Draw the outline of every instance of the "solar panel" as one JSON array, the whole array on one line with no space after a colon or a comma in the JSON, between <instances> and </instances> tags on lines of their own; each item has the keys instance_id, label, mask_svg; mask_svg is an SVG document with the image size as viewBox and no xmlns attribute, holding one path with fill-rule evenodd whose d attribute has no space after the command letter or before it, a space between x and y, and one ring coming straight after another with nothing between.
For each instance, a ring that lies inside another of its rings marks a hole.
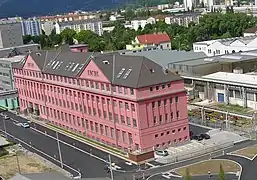
<instances>
[{"instance_id":1,"label":"solar panel","mask_svg":"<svg viewBox=\"0 0 257 180\"><path fill-rule=\"evenodd\" d=\"M128 69L124 76L123 75L123 79L126 79L129 75L131 73L132 69Z\"/></svg>"},{"instance_id":2,"label":"solar panel","mask_svg":"<svg viewBox=\"0 0 257 180\"><path fill-rule=\"evenodd\" d=\"M118 74L116 78L120 78L124 72L125 70L125 68L122 68Z\"/></svg>"}]
</instances>

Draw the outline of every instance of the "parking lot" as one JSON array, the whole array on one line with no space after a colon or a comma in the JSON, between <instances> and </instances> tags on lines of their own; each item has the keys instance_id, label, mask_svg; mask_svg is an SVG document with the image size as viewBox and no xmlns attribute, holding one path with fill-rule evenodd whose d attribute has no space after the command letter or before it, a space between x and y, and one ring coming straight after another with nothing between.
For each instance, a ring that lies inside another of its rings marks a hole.
<instances>
[{"instance_id":1,"label":"parking lot","mask_svg":"<svg viewBox=\"0 0 257 180\"><path fill-rule=\"evenodd\" d=\"M210 135L210 139L196 140L192 140L188 143L186 144L173 147L168 147L170 148L166 149L168 153L168 156L156 156L156 162L164 164L174 162L180 161L185 159L190 158L196 157L201 155L215 152L219 150L225 149L232 146L236 143L244 141L248 139L235 133L224 131L219 130L221 129L210 129L198 126L192 125L191 123L190 127L190 131L192 131L193 135L207 134Z\"/></svg>"}]
</instances>

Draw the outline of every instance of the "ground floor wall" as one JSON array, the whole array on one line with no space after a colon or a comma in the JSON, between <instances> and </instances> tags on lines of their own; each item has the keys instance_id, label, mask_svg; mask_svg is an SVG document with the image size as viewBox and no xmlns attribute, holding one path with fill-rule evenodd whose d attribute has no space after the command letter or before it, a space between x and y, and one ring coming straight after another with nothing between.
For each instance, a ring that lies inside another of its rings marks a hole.
<instances>
[{"instance_id":1,"label":"ground floor wall","mask_svg":"<svg viewBox=\"0 0 257 180\"><path fill-rule=\"evenodd\" d=\"M0 106L8 109L15 109L19 108L19 105L18 98L9 98L11 99L6 99L0 100Z\"/></svg>"}]
</instances>

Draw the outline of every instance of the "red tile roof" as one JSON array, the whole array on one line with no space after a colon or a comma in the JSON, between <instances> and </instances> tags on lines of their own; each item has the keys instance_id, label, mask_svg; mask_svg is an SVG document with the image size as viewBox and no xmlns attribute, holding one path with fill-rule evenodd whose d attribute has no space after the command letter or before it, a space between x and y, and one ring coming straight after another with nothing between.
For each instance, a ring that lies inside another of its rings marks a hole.
<instances>
[{"instance_id":1,"label":"red tile roof","mask_svg":"<svg viewBox=\"0 0 257 180\"><path fill-rule=\"evenodd\" d=\"M138 41L142 44L158 44L166 42L170 42L171 41L170 37L166 34L146 34L144 35L138 35L137 37Z\"/></svg>"}]
</instances>

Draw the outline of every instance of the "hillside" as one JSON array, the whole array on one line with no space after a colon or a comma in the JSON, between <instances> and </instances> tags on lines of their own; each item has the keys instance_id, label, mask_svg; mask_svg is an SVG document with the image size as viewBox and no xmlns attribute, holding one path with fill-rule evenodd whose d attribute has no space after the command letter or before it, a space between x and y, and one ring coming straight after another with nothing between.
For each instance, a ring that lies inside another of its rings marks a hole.
<instances>
[{"instance_id":1,"label":"hillside","mask_svg":"<svg viewBox=\"0 0 257 180\"><path fill-rule=\"evenodd\" d=\"M50 15L78 10L86 10L91 11L107 9L114 9L129 2L131 0L0 0L0 17L4 17L19 16L27 17L45 15Z\"/></svg>"}]
</instances>

